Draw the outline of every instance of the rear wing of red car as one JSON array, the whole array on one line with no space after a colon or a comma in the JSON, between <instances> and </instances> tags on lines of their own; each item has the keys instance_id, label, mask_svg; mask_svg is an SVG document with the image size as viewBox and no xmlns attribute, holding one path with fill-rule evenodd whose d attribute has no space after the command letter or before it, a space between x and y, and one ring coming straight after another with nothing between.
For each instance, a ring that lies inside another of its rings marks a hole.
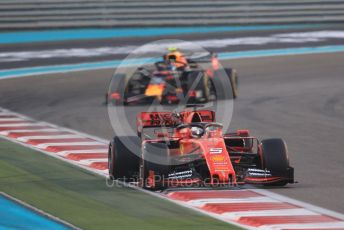
<instances>
[{"instance_id":1,"label":"rear wing of red car","mask_svg":"<svg viewBox=\"0 0 344 230\"><path fill-rule=\"evenodd\" d=\"M208 110L199 110L197 111L184 111L179 113L169 112L142 112L137 115L136 124L137 122L137 132L140 134L143 128L152 127L175 127L181 124L186 124L194 122L215 122L215 112Z\"/></svg>"},{"instance_id":2,"label":"rear wing of red car","mask_svg":"<svg viewBox=\"0 0 344 230\"><path fill-rule=\"evenodd\" d=\"M176 125L176 123L178 120L174 117L172 112L141 112L137 117L137 126L140 127L161 127L166 126L168 127Z\"/></svg>"}]
</instances>

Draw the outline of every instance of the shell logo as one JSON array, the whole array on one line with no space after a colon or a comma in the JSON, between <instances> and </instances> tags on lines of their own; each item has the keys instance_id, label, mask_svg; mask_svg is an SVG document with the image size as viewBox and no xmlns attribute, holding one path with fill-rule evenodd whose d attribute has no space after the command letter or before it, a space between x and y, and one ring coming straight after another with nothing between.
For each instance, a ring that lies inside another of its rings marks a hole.
<instances>
[{"instance_id":1,"label":"shell logo","mask_svg":"<svg viewBox=\"0 0 344 230\"><path fill-rule=\"evenodd\" d=\"M225 157L221 155L214 155L216 156L211 156L211 160L214 162L218 163L219 162L224 162L225 161Z\"/></svg>"}]
</instances>

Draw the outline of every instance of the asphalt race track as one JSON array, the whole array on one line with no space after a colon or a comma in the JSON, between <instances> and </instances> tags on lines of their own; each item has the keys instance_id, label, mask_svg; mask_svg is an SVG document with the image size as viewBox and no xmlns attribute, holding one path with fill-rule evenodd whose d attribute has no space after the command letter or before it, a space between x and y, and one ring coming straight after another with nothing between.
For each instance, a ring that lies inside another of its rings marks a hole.
<instances>
[{"instance_id":1,"label":"asphalt race track","mask_svg":"<svg viewBox=\"0 0 344 230\"><path fill-rule=\"evenodd\" d=\"M291 163L295 168L297 184L282 188L274 188L274 192L327 208L335 211L344 212L344 199L341 199L344 185L344 177L343 173L344 157L342 150L342 139L344 135L344 83L343 79L344 67L343 63L344 53L320 54L257 58L231 60L229 64L239 70L240 78L240 95L234 106L234 113L230 129L241 128L248 128L252 130L252 134L261 138L276 137L283 137L288 144ZM0 106L46 121L109 139L113 133L108 118L106 106L102 105L110 78L114 70L98 70L59 74L52 76L38 76L1 80L0 89ZM132 106L130 109L132 117L144 108Z\"/></svg>"}]
</instances>

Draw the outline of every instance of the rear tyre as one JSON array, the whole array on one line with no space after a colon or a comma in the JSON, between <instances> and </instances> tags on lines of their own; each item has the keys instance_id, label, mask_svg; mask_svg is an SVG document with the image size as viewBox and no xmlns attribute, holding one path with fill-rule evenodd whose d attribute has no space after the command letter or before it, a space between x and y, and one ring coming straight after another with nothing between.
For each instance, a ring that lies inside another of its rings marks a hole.
<instances>
[{"instance_id":1,"label":"rear tyre","mask_svg":"<svg viewBox=\"0 0 344 230\"><path fill-rule=\"evenodd\" d=\"M130 151L122 142L119 137L114 137L114 139L110 142L109 146L108 155L108 164L109 174L110 178L115 179L122 179L126 181L131 180L138 174L139 166L139 157ZM133 143L140 145L140 141L138 137L129 137Z\"/></svg>"},{"instance_id":2,"label":"rear tyre","mask_svg":"<svg viewBox=\"0 0 344 230\"><path fill-rule=\"evenodd\" d=\"M168 148L166 144L162 143L146 143L143 149L143 158L141 162L140 173L142 180L142 186L147 189L152 190L161 190L165 188L164 180L168 177L169 165ZM155 163L157 161L162 163Z\"/></svg>"},{"instance_id":3,"label":"rear tyre","mask_svg":"<svg viewBox=\"0 0 344 230\"><path fill-rule=\"evenodd\" d=\"M289 164L289 160L287 148L286 143L281 139L278 138L274 139L261 140L262 148L262 157L263 169L266 169L271 171L272 172L282 175L287 175L288 173ZM270 183L272 184L267 184L267 186L283 186L287 184L289 182L285 181L280 181L282 182Z\"/></svg>"},{"instance_id":4,"label":"rear tyre","mask_svg":"<svg viewBox=\"0 0 344 230\"><path fill-rule=\"evenodd\" d=\"M233 99L236 99L238 96L238 84L239 82L237 73L235 69L225 69L225 71L230 80L231 84L231 87L233 95Z\"/></svg>"}]
</instances>

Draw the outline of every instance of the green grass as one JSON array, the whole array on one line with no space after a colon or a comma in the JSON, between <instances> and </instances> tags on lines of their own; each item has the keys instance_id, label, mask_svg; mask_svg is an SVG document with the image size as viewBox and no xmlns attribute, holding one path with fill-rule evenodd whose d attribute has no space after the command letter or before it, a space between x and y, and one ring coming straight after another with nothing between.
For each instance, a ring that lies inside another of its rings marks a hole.
<instances>
[{"instance_id":1,"label":"green grass","mask_svg":"<svg viewBox=\"0 0 344 230\"><path fill-rule=\"evenodd\" d=\"M14 197L83 229L147 229L152 230L171 229L186 230L198 229L238 229L238 228L178 206L174 204L129 188L107 187L104 179L68 164L59 160L0 138L0 190Z\"/></svg>"}]
</instances>

